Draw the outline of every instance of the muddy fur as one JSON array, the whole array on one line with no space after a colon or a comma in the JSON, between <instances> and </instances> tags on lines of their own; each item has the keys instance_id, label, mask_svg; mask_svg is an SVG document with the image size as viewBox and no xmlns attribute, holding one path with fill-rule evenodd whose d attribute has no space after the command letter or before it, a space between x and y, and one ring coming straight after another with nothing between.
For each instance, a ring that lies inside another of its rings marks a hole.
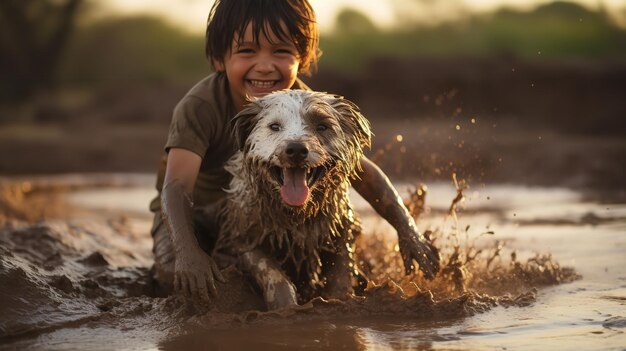
<instances>
[{"instance_id":1,"label":"muddy fur","mask_svg":"<svg viewBox=\"0 0 626 351\"><path fill-rule=\"evenodd\" d=\"M239 142L240 150L229 162L226 168L233 176L228 192L228 200L222 215L221 236L216 249L236 256L253 249L261 249L278 263L298 289L299 300L308 299L318 294L325 285L326 263L330 265L330 257L337 256L345 258L346 272L355 270L353 251L354 238L360 231L359 221L352 209L348 195L350 179L356 177L360 159L363 154L362 147L370 147L370 130L369 123L354 104L337 96L314 92L297 90L276 92L253 102L233 119L235 133ZM285 157L285 145L295 140L308 146L308 156L297 165L304 167L324 167L325 173L311 186L308 198L302 206L290 206L281 198L280 189L281 185L271 173L271 167L292 167L294 162ZM275 132L269 126L276 122L281 129ZM319 123L323 123L326 129L318 131Z\"/></svg>"}]
</instances>

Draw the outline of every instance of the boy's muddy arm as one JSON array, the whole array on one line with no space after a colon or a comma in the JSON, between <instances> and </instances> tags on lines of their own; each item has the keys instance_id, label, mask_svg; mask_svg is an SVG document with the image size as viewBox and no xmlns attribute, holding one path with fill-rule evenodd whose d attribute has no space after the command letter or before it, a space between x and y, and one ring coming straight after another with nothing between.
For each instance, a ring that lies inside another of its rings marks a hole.
<instances>
[{"instance_id":1,"label":"boy's muddy arm","mask_svg":"<svg viewBox=\"0 0 626 351\"><path fill-rule=\"evenodd\" d=\"M215 297L217 293L215 285L215 279L224 280L217 265L209 255L201 249L194 234L193 227L193 206L190 196L185 192L183 183L176 179L164 185L161 194L162 210L174 251L175 263L174 289L186 295L199 297L207 302L210 294Z\"/></svg>"},{"instance_id":2,"label":"boy's muddy arm","mask_svg":"<svg viewBox=\"0 0 626 351\"><path fill-rule=\"evenodd\" d=\"M364 199L370 203L375 210L397 230L399 246L407 275L415 269L413 262L415 259L426 278L432 279L439 270L439 252L418 230L413 219L404 205L402 199L398 194L389 180L379 167L364 156L361 160L362 172L358 173L360 178L352 181L352 186Z\"/></svg>"},{"instance_id":3,"label":"boy's muddy arm","mask_svg":"<svg viewBox=\"0 0 626 351\"><path fill-rule=\"evenodd\" d=\"M171 149L168 155L168 161L164 185L161 194L162 213L166 223L174 251L175 262L174 269L174 289L187 295L198 296L205 301L209 299L209 293L216 297L215 279L222 281L224 280L217 266L211 257L201 249L194 234L193 221L193 205L190 193L193 189L201 161L200 157L187 150L179 149Z\"/></svg>"}]
</instances>

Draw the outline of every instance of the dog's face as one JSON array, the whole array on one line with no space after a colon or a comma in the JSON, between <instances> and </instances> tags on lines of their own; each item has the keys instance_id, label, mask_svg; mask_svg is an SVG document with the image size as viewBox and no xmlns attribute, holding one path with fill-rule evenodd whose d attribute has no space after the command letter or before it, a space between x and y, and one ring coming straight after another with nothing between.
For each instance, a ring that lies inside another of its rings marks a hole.
<instances>
[{"instance_id":1,"label":"dog's face","mask_svg":"<svg viewBox=\"0 0 626 351\"><path fill-rule=\"evenodd\" d=\"M349 101L333 95L301 90L287 90L273 93L252 102L233 119L235 134L247 165L257 168L264 181L276 190L285 204L291 207L303 207L309 201L311 193L315 188L333 186L332 178L353 176L362 155L362 147L370 145L370 130L368 121L362 116L355 105Z\"/></svg>"}]
</instances>

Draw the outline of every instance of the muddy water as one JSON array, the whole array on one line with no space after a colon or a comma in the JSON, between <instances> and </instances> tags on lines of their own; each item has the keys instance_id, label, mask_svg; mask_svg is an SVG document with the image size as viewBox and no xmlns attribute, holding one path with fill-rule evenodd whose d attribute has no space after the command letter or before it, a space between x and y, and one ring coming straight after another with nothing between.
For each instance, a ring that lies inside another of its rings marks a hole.
<instances>
[{"instance_id":1,"label":"muddy water","mask_svg":"<svg viewBox=\"0 0 626 351\"><path fill-rule=\"evenodd\" d=\"M331 349L443 349L447 350L542 349L624 350L626 340L626 204L590 202L574 190L497 185L466 189L466 200L458 206L457 219L446 214L456 190L450 183L429 184L426 202L428 206L419 223L421 230L431 229L446 258L456 244L462 252L482 250L486 256L463 267L465 291L458 291L450 279L426 282L419 277L413 279L421 291L411 291L411 286L397 273L393 254L366 257L391 268L378 270L377 285L367 290L365 298L344 302L314 301L298 310L283 311L278 314L251 312L245 305L255 303L256 295L236 272L229 272L229 285L221 288L229 292L212 306L202 306L178 296L161 297L148 280L151 261L147 203L153 195L152 177L132 176L121 182L119 174L114 181L79 176L81 186L75 186L77 178L46 178L47 186L36 186L42 179L30 182L23 193L6 184L22 184L14 179L5 181L0 232L0 349L165 349ZM393 231L355 195L355 201L369 239L363 245L368 248L393 250ZM550 253L552 258L533 265L537 253ZM400 286L385 283L384 276L393 276ZM503 246L498 256L492 255L498 243ZM403 194L410 185L397 184ZM484 263L490 257L494 258L488 269Z\"/></svg>"}]
</instances>

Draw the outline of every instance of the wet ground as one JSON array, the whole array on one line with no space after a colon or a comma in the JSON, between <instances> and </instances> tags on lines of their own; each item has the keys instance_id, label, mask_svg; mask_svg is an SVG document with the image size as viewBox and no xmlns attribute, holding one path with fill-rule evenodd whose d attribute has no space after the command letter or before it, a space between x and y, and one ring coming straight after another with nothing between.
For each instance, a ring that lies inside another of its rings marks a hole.
<instances>
[{"instance_id":1,"label":"wet ground","mask_svg":"<svg viewBox=\"0 0 626 351\"><path fill-rule=\"evenodd\" d=\"M152 176L120 174L94 176L70 176L2 179L2 197L0 201L0 349L56 349L60 350L139 349L313 349L534 350L556 349L623 350L626 344L626 204L599 200L569 189L498 185L486 185L464 190L465 200L457 204L454 217L448 212L457 192L452 183L433 183L428 186L425 211L420 215L419 228L432 231L449 271L431 283L418 276L403 279L399 271L393 231L356 195L355 204L362 217L366 235L362 236L360 257L367 263L377 284L372 284L363 297L344 302L315 300L299 309L266 314L250 308L259 300L247 281L236 272L228 271L229 282L215 305L204 306L177 296L164 297L154 290L148 275L151 262L150 215L146 205L154 194ZM396 188L407 197L413 185L398 183Z\"/></svg>"}]
</instances>

